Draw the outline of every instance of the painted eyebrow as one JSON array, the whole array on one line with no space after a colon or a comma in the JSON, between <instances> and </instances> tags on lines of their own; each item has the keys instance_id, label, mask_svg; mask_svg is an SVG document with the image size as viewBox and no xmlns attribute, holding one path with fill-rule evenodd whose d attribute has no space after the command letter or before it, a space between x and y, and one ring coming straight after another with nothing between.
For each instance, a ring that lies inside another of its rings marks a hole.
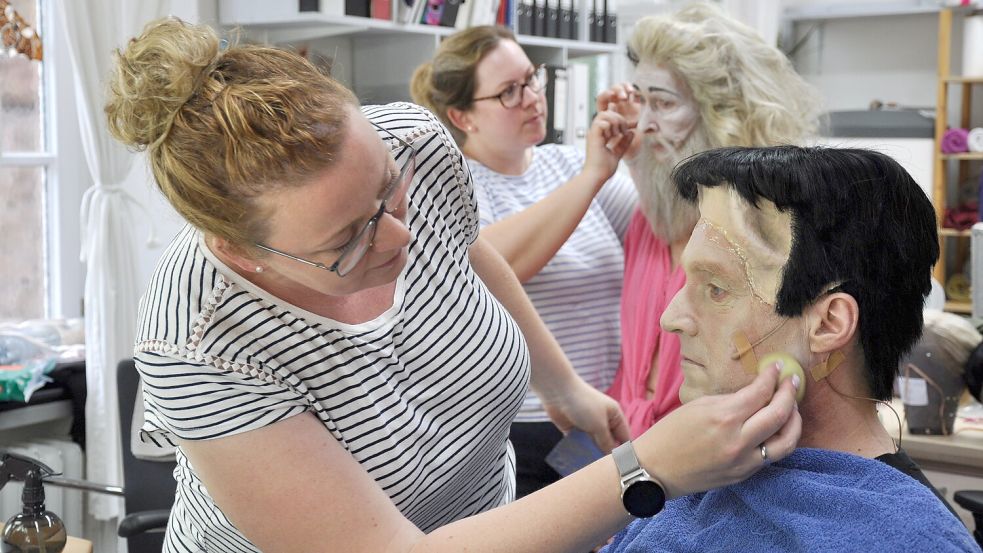
<instances>
[{"instance_id":1,"label":"painted eyebrow","mask_svg":"<svg viewBox=\"0 0 983 553\"><path fill-rule=\"evenodd\" d=\"M648 93L664 92L672 95L681 98L680 94L672 90L661 87L654 86L650 86L647 90ZM637 92L641 93L643 91L639 85L633 83L632 86Z\"/></svg>"}]
</instances>

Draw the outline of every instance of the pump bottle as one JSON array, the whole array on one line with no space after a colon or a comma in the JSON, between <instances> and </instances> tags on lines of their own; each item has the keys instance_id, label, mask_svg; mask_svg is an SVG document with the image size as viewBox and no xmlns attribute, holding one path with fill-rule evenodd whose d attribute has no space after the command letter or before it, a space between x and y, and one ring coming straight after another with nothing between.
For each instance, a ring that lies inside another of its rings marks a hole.
<instances>
[{"instance_id":1,"label":"pump bottle","mask_svg":"<svg viewBox=\"0 0 983 553\"><path fill-rule=\"evenodd\" d=\"M0 553L60 553L66 545L67 534L61 519L53 513L45 509L45 497L40 470L30 469L26 474L22 496L23 511L9 519L6 523L0 541Z\"/></svg>"}]
</instances>

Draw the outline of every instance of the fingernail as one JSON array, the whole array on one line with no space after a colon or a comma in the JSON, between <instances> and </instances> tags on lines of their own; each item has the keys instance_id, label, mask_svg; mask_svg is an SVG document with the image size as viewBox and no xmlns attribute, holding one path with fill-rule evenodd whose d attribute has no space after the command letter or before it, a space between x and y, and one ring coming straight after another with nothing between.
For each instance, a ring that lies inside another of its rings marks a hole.
<instances>
[{"instance_id":1,"label":"fingernail","mask_svg":"<svg viewBox=\"0 0 983 553\"><path fill-rule=\"evenodd\" d=\"M797 374L793 374L791 378L792 383L795 389L798 390L800 386L801 382L801 377Z\"/></svg>"},{"instance_id":2,"label":"fingernail","mask_svg":"<svg viewBox=\"0 0 983 553\"><path fill-rule=\"evenodd\" d=\"M774 369L775 368L776 372L780 372L781 370L784 366L784 364L782 360L776 360L773 365Z\"/></svg>"}]
</instances>

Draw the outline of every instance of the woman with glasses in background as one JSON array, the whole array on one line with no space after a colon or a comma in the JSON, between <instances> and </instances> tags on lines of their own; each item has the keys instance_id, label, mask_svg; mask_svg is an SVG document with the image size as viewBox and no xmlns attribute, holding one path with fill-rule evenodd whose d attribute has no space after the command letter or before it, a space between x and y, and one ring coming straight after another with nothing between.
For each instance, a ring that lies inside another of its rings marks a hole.
<instances>
[{"instance_id":1,"label":"woman with glasses in background","mask_svg":"<svg viewBox=\"0 0 983 553\"><path fill-rule=\"evenodd\" d=\"M532 64L510 30L501 27L481 26L459 32L442 41L433 60L416 69L411 86L414 101L434 111L450 129L468 161L478 200L481 235L508 261L538 311L580 376L599 391L609 389L620 361L620 302L624 265L622 241L637 199L635 189L629 177L616 173L618 162L631 142L631 133L621 116L613 112L599 112L588 132L586 153L572 146L552 144L538 146L547 134L546 69ZM544 459L562 437L536 395L528 394L510 432L517 459L517 495L521 497L560 478Z\"/></svg>"},{"instance_id":2,"label":"woman with glasses in background","mask_svg":"<svg viewBox=\"0 0 983 553\"><path fill-rule=\"evenodd\" d=\"M155 179L168 200L189 223L163 254L141 303L134 357L144 383L145 422L141 439L177 445L177 490L165 537L164 552L296 552L582 551L624 526L629 518L620 504L615 466L610 457L532 502L513 503L514 473L507 431L531 381L562 428L581 427L609 448L628 434L617 404L579 379L526 298L509 267L479 235L472 184L455 143L434 115L412 104L360 107L352 94L297 55L267 46L242 45L222 50L212 29L166 18L151 23L118 54L106 109L110 131L123 143L146 151ZM754 389L693 409L634 442L638 456L671 496L749 475L762 466L757 446L767 438L772 460L788 454L799 432L790 385L771 398L778 375L767 370ZM705 436L675 448L668 444L705 428ZM736 410L745 415L727 422L711 414Z\"/></svg>"}]
</instances>

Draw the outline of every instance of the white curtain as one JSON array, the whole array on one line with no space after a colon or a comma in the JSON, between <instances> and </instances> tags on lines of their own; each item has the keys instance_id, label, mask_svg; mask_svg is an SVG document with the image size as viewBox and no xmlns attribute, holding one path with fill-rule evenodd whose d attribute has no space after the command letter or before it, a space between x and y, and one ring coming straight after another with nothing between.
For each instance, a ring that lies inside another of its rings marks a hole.
<instances>
[{"instance_id":1,"label":"white curtain","mask_svg":"<svg viewBox=\"0 0 983 553\"><path fill-rule=\"evenodd\" d=\"M84 153L94 185L84 194L81 216L82 259L86 264L84 299L85 312L87 401L86 406L86 478L94 482L122 485L120 438L116 392L116 363L132 356L139 292L136 288L134 259L133 216L138 204L122 186L136 157L109 135L103 110L107 78L112 66L112 52L137 33L147 21L167 14L171 0L86 0L56 0L56 5L68 39ZM99 494L89 494L89 513L101 521L115 518L122 513L122 500Z\"/></svg>"}]
</instances>

